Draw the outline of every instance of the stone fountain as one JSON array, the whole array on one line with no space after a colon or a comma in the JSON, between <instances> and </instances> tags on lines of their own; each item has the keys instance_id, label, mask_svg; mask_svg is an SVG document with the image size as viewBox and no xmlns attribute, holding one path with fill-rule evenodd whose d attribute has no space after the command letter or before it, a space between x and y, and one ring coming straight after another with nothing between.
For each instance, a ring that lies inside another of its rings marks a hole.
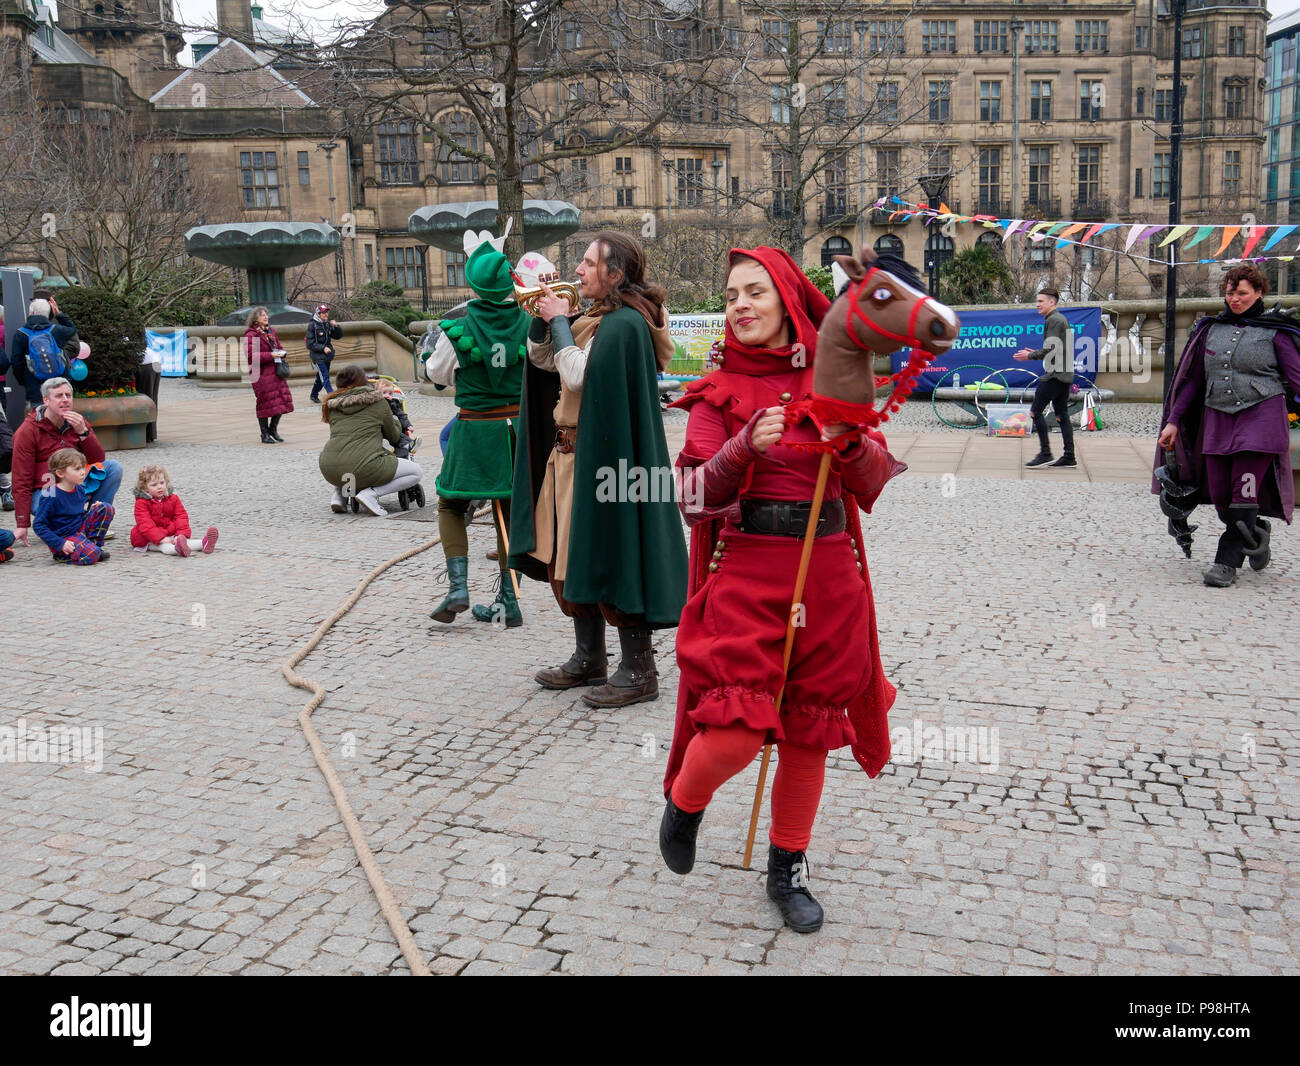
<instances>
[{"instance_id":1,"label":"stone fountain","mask_svg":"<svg viewBox=\"0 0 1300 1066\"><path fill-rule=\"evenodd\" d=\"M239 222L197 226L185 233L186 251L192 256L247 271L249 304L220 320L220 325L243 325L252 307L267 306L272 324L300 323L309 321L313 313L285 303L285 273L287 268L304 264L335 252L341 247L341 236L335 228L325 223L273 222Z\"/></svg>"},{"instance_id":2,"label":"stone fountain","mask_svg":"<svg viewBox=\"0 0 1300 1066\"><path fill-rule=\"evenodd\" d=\"M497 201L491 200L428 205L413 212L408 219L408 231L423 243L450 252L463 252L463 233L468 229L496 231ZM580 210L569 202L549 200L523 200L524 248L529 251L539 251L576 232L580 226Z\"/></svg>"}]
</instances>

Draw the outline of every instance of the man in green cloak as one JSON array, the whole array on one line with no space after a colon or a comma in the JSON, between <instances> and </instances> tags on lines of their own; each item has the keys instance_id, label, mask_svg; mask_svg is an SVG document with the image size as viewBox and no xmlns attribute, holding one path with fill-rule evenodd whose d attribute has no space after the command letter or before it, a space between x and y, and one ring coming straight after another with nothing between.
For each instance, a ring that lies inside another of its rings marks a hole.
<instances>
[{"instance_id":1,"label":"man in green cloak","mask_svg":"<svg viewBox=\"0 0 1300 1066\"><path fill-rule=\"evenodd\" d=\"M472 499L492 500L501 568L499 593L492 605L475 605L474 618L515 627L523 624L505 543L514 468L514 430L511 421L517 417L526 355L525 338L532 320L515 300L510 265L501 250L505 239L471 231L465 234L465 279L478 298L469 301L464 318L441 320L442 334L426 363L426 376L438 385L455 385L458 414L435 486L439 499L439 526L451 589L430 617L447 624L469 607L467 511Z\"/></svg>"},{"instance_id":2,"label":"man in green cloak","mask_svg":"<svg viewBox=\"0 0 1300 1066\"><path fill-rule=\"evenodd\" d=\"M529 360L523 389L511 524L510 567L551 585L562 611L573 619L577 649L565 664L535 674L540 685L557 690L592 684L584 699L590 706L614 707L658 698L658 685L651 638L653 629L677 626L686 598L687 557L658 397L657 375L673 356L663 288L645 283L645 252L634 240L616 232L601 232L589 246L578 269L581 296L594 302L584 314L572 316L568 301L549 293L537 302L537 317L528 336ZM605 622L618 628L622 656L618 671L607 676Z\"/></svg>"}]
</instances>

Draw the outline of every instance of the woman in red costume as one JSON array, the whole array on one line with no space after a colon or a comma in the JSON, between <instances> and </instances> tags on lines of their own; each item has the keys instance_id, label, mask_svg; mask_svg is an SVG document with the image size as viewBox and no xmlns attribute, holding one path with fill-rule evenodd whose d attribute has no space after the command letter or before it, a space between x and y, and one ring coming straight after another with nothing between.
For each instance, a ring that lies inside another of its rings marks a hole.
<instances>
[{"instance_id":1,"label":"woman in red costume","mask_svg":"<svg viewBox=\"0 0 1300 1066\"><path fill-rule=\"evenodd\" d=\"M680 874L692 870L698 824L717 787L751 764L764 743L776 743L779 760L773 783L767 889L789 927L805 933L820 929L824 911L808 891L806 852L821 794L828 751L850 744L859 763L874 777L888 758L887 712L895 694L880 665L872 597L856 511L870 509L888 480L906 468L888 453L883 436L874 431L831 434L836 443L787 675L781 663L786 627L820 459L820 453L788 445L825 439L807 417L787 428L784 406L810 398L818 328L830 305L783 250L761 247L731 252L726 289L726 325L721 369L693 384L678 405L691 412L684 447L679 458L681 507L692 527L691 588L676 639L680 674L677 720L665 784L667 803L660 830L660 849L669 868ZM775 701L785 682L779 713Z\"/></svg>"}]
</instances>

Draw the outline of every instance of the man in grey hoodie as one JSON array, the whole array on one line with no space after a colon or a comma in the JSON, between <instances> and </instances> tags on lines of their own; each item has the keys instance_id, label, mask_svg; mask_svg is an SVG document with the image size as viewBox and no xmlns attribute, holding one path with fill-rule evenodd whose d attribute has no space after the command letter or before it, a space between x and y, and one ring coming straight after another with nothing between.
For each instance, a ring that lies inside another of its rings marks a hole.
<instances>
[{"instance_id":1,"label":"man in grey hoodie","mask_svg":"<svg viewBox=\"0 0 1300 1066\"><path fill-rule=\"evenodd\" d=\"M1036 350L1025 348L1013 354L1016 361L1043 360L1044 370L1037 384L1031 410L1034 428L1040 440L1040 453L1025 464L1030 468L1049 464L1054 467L1075 467L1077 463L1074 453L1073 432L1068 409L1070 390L1074 375L1072 336L1066 318L1058 309L1059 291L1051 287L1045 287L1037 293L1036 306L1038 313L1044 317L1044 347ZM1053 409L1063 437L1063 455L1054 461L1051 453L1049 435L1043 412L1050 403Z\"/></svg>"}]
</instances>

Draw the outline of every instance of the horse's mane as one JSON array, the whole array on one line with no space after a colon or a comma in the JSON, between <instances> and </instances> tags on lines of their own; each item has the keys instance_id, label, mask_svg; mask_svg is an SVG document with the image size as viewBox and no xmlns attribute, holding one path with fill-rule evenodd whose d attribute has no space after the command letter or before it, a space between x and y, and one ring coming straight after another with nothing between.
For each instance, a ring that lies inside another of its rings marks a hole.
<instances>
[{"instance_id":1,"label":"horse's mane","mask_svg":"<svg viewBox=\"0 0 1300 1066\"><path fill-rule=\"evenodd\" d=\"M890 253L877 253L876 259L871 265L890 273L906 284L919 291L928 293L928 289L913 266L901 258Z\"/></svg>"}]
</instances>

